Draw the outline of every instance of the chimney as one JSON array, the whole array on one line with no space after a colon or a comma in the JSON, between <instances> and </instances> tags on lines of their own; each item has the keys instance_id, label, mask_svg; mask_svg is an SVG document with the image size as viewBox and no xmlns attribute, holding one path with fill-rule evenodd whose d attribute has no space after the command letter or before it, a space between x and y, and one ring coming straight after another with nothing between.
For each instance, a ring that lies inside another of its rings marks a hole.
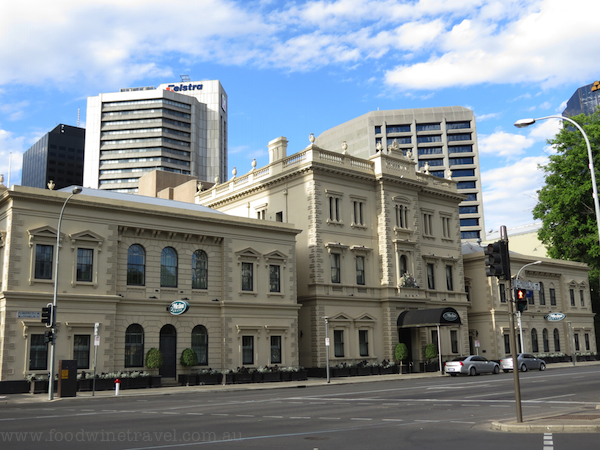
<instances>
[{"instance_id":1,"label":"chimney","mask_svg":"<svg viewBox=\"0 0 600 450\"><path fill-rule=\"evenodd\" d=\"M274 162L279 161L287 157L287 147L288 141L285 137L281 136L273 140L268 143L269 157L269 164Z\"/></svg>"}]
</instances>

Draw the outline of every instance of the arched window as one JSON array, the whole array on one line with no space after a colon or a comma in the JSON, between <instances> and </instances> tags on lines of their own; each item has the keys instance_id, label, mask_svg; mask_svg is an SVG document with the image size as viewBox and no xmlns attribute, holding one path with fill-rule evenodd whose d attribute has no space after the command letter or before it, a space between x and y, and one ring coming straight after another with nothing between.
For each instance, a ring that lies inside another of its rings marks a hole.
<instances>
[{"instance_id":1,"label":"arched window","mask_svg":"<svg viewBox=\"0 0 600 450\"><path fill-rule=\"evenodd\" d=\"M198 250L193 253L192 258L192 289L207 289L208 281L208 258L206 253L202 250Z\"/></svg>"},{"instance_id":2,"label":"arched window","mask_svg":"<svg viewBox=\"0 0 600 450\"><path fill-rule=\"evenodd\" d=\"M546 353L550 351L549 348L549 341L548 330L544 328L543 331L543 346L544 350L542 350Z\"/></svg>"},{"instance_id":3,"label":"arched window","mask_svg":"<svg viewBox=\"0 0 600 450\"><path fill-rule=\"evenodd\" d=\"M140 244L133 244L128 248L127 267L127 285L132 285L145 286L145 250Z\"/></svg>"},{"instance_id":4,"label":"arched window","mask_svg":"<svg viewBox=\"0 0 600 450\"><path fill-rule=\"evenodd\" d=\"M125 367L143 367L144 361L144 331L141 325L137 324L130 324L126 331L125 338Z\"/></svg>"},{"instance_id":5,"label":"arched window","mask_svg":"<svg viewBox=\"0 0 600 450\"><path fill-rule=\"evenodd\" d=\"M162 250L161 257L161 287L177 287L177 278L178 260L177 253L175 249L171 247L166 247Z\"/></svg>"},{"instance_id":6,"label":"arched window","mask_svg":"<svg viewBox=\"0 0 600 450\"><path fill-rule=\"evenodd\" d=\"M559 352L560 350L560 338L558 329L555 328L554 331L554 344L555 352Z\"/></svg>"},{"instance_id":7,"label":"arched window","mask_svg":"<svg viewBox=\"0 0 600 450\"><path fill-rule=\"evenodd\" d=\"M198 365L208 365L208 336L207 329L202 325L196 325L192 331L191 342L192 340L192 349L196 352L198 359Z\"/></svg>"},{"instance_id":8,"label":"arched window","mask_svg":"<svg viewBox=\"0 0 600 450\"><path fill-rule=\"evenodd\" d=\"M535 353L539 352L538 341L537 331L535 328L531 330L532 350L533 353Z\"/></svg>"}]
</instances>

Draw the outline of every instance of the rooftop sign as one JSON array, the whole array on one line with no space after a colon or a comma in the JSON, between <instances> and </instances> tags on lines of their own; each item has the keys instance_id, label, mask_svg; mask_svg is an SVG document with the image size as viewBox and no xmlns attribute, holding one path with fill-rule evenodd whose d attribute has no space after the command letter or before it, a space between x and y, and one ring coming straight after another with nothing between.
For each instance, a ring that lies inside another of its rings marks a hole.
<instances>
[{"instance_id":1,"label":"rooftop sign","mask_svg":"<svg viewBox=\"0 0 600 450\"><path fill-rule=\"evenodd\" d=\"M202 84L193 84L189 83L191 84L178 84L180 85L173 84L169 84L166 89L168 91L178 92L191 91L198 90L202 90L203 86Z\"/></svg>"}]
</instances>

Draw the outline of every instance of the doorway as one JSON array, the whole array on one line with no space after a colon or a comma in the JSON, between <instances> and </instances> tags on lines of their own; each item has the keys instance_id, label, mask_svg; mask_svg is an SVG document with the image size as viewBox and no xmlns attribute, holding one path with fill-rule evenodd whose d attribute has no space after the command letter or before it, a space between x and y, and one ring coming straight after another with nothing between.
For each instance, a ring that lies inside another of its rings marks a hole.
<instances>
[{"instance_id":1,"label":"doorway","mask_svg":"<svg viewBox=\"0 0 600 450\"><path fill-rule=\"evenodd\" d=\"M176 364L177 360L176 355L176 328L172 325L166 325L161 328L160 335L160 342L159 347L163 357L163 365L159 370L159 374L164 378L176 378Z\"/></svg>"}]
</instances>

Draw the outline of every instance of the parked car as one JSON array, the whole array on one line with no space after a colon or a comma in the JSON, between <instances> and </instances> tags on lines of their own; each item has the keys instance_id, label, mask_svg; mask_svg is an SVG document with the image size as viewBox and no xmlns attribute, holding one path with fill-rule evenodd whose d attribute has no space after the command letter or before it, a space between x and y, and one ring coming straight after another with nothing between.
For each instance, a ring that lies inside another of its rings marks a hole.
<instances>
[{"instance_id":1,"label":"parked car","mask_svg":"<svg viewBox=\"0 0 600 450\"><path fill-rule=\"evenodd\" d=\"M543 372L546 368L546 364L544 360L539 358L532 354L522 353L517 355L517 365L520 371L525 372L529 370L537 369ZM507 356L501 360L500 365L503 371L506 372L513 370L513 360L512 356Z\"/></svg>"},{"instance_id":2,"label":"parked car","mask_svg":"<svg viewBox=\"0 0 600 450\"><path fill-rule=\"evenodd\" d=\"M445 363L445 371L454 377L459 374L464 374L472 376L478 375L482 373L489 373L498 374L500 370L498 363L488 360L484 357L476 355L471 355L469 356L463 356L454 358L453 360Z\"/></svg>"}]
</instances>

